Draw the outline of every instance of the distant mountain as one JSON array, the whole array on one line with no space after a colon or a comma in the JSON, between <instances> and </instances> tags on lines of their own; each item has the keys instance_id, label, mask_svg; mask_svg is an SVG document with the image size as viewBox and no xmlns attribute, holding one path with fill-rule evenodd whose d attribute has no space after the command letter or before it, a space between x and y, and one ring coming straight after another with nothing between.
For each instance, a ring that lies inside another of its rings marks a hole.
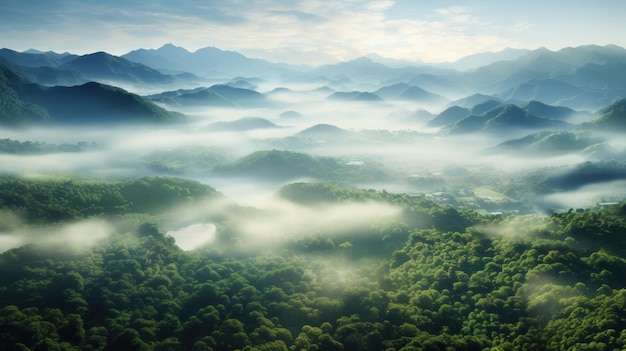
<instances>
[{"instance_id":1,"label":"distant mountain","mask_svg":"<svg viewBox=\"0 0 626 351\"><path fill-rule=\"evenodd\" d=\"M529 102L522 106L522 108L530 113L540 117L558 120L567 120L571 117L580 113L577 111L566 107L558 106L551 106L538 101L529 101Z\"/></svg>"},{"instance_id":2,"label":"distant mountain","mask_svg":"<svg viewBox=\"0 0 626 351\"><path fill-rule=\"evenodd\" d=\"M331 158L313 157L306 154L287 151L272 150L270 151L257 151L230 164L219 167L215 170L219 173L231 176L249 177L251 176L269 180L282 181L299 178L305 178L328 179L335 171L339 166L337 160Z\"/></svg>"},{"instance_id":3,"label":"distant mountain","mask_svg":"<svg viewBox=\"0 0 626 351\"><path fill-rule=\"evenodd\" d=\"M384 57L376 53L372 53L364 56L374 62L379 63L392 68L402 68L416 66L423 66L428 65L421 61L415 61L401 60L390 58Z\"/></svg>"},{"instance_id":4,"label":"distant mountain","mask_svg":"<svg viewBox=\"0 0 626 351\"><path fill-rule=\"evenodd\" d=\"M369 102L384 101L381 97L373 93L367 92L351 91L353 92L335 92L326 98L330 100L341 101L371 101Z\"/></svg>"},{"instance_id":5,"label":"distant mountain","mask_svg":"<svg viewBox=\"0 0 626 351\"><path fill-rule=\"evenodd\" d=\"M283 112L278 116L281 118L300 118L304 115L296 111L290 110L288 111Z\"/></svg>"},{"instance_id":6,"label":"distant mountain","mask_svg":"<svg viewBox=\"0 0 626 351\"><path fill-rule=\"evenodd\" d=\"M244 117L233 121L220 121L209 124L205 129L213 131L246 131L258 129L267 129L282 128L266 119L258 117Z\"/></svg>"},{"instance_id":7,"label":"distant mountain","mask_svg":"<svg viewBox=\"0 0 626 351\"><path fill-rule=\"evenodd\" d=\"M502 102L498 100L489 100L484 102L477 104L470 109L470 113L475 115L479 115L485 113L494 109L502 105Z\"/></svg>"},{"instance_id":8,"label":"distant mountain","mask_svg":"<svg viewBox=\"0 0 626 351\"><path fill-rule=\"evenodd\" d=\"M547 79L543 80L533 80L520 84L497 96L505 100L528 101L539 101L546 104L567 106L573 108L581 108L596 109L611 103L615 98L606 92L593 89L588 89L576 86L566 82L554 79Z\"/></svg>"},{"instance_id":9,"label":"distant mountain","mask_svg":"<svg viewBox=\"0 0 626 351\"><path fill-rule=\"evenodd\" d=\"M260 77L273 76L292 73L298 67L271 63L265 60L249 58L237 52L221 50L213 47L202 48L192 53L183 48L167 44L157 49L141 49L132 51L121 56L126 59L159 69L165 69L173 71L187 71L200 76L223 77L230 77L243 75Z\"/></svg>"},{"instance_id":10,"label":"distant mountain","mask_svg":"<svg viewBox=\"0 0 626 351\"><path fill-rule=\"evenodd\" d=\"M121 89L93 82L78 86L68 87L46 87L29 81L15 73L5 66L0 64L0 95L2 99L0 105L0 124L18 125L38 123L77 124L105 124L115 122L177 122L183 119L183 115L165 110L151 103L137 95L129 93Z\"/></svg>"},{"instance_id":11,"label":"distant mountain","mask_svg":"<svg viewBox=\"0 0 626 351\"><path fill-rule=\"evenodd\" d=\"M469 108L455 105L448 108L443 111L429 122L429 126L443 126L456 123L467 117L473 116L469 120L460 124L475 125L478 129L481 124L481 120L486 123L487 120L499 115L498 119L501 123L503 117L516 115L516 117L506 117L510 119L504 124L511 125L521 121L529 127L534 129L533 125L542 125L542 128L549 124L559 127L559 121L568 121L573 117L579 118L587 115L569 108L549 105L536 101L531 101L518 106L503 103L499 99L489 100L483 101L483 99L489 97L485 95L474 95L476 96L456 101L463 103L472 100L481 102ZM490 126L497 121L492 121L488 123ZM561 122L560 126L564 127L567 125ZM535 117L541 118L538 121ZM503 109L506 110L503 115ZM480 127L481 129L487 125Z\"/></svg>"},{"instance_id":12,"label":"distant mountain","mask_svg":"<svg viewBox=\"0 0 626 351\"><path fill-rule=\"evenodd\" d=\"M470 108L475 106L486 102L495 100L496 101L503 102L502 100L494 96L482 94L473 94L473 95L450 102L447 106L459 106L461 107Z\"/></svg>"},{"instance_id":13,"label":"distant mountain","mask_svg":"<svg viewBox=\"0 0 626 351\"><path fill-rule=\"evenodd\" d=\"M174 91L169 91L157 94L146 96L146 98L152 101L165 104L172 106L189 106L187 107L200 106L227 107L237 107L236 103L225 98L217 93L206 88L197 88L192 90L182 89Z\"/></svg>"},{"instance_id":14,"label":"distant mountain","mask_svg":"<svg viewBox=\"0 0 626 351\"><path fill-rule=\"evenodd\" d=\"M101 82L120 82L134 84L172 84L175 80L173 76L166 75L156 70L142 64L130 61L126 59L108 54L104 52L98 52L81 56L59 66L60 69L71 70L79 72L89 79Z\"/></svg>"},{"instance_id":15,"label":"distant mountain","mask_svg":"<svg viewBox=\"0 0 626 351\"><path fill-rule=\"evenodd\" d=\"M585 126L609 131L622 132L626 131L626 99L622 99L601 110L598 117L592 121L584 125Z\"/></svg>"},{"instance_id":16,"label":"distant mountain","mask_svg":"<svg viewBox=\"0 0 626 351\"><path fill-rule=\"evenodd\" d=\"M78 72L74 71L58 69L57 66L68 60L78 56L66 54L65 55L53 53L21 53L6 49L0 49L0 63L9 68L16 73L26 78L31 81L44 85L64 85L69 86L83 84L89 81Z\"/></svg>"},{"instance_id":17,"label":"distant mountain","mask_svg":"<svg viewBox=\"0 0 626 351\"><path fill-rule=\"evenodd\" d=\"M440 95L429 92L419 87L403 83L398 83L393 85L383 87L373 92L386 100L394 100L409 101L433 104L443 104L447 99Z\"/></svg>"},{"instance_id":18,"label":"distant mountain","mask_svg":"<svg viewBox=\"0 0 626 351\"><path fill-rule=\"evenodd\" d=\"M314 70L314 73L320 75L325 76L331 79L343 78L345 77L363 82L377 82L385 80L398 74L396 70L380 63L375 62L366 57L361 57L353 60L329 65L324 65L319 67Z\"/></svg>"},{"instance_id":19,"label":"distant mountain","mask_svg":"<svg viewBox=\"0 0 626 351\"><path fill-rule=\"evenodd\" d=\"M222 165L230 161L226 151L220 148L199 146L183 146L168 150L157 150L142 158L142 162L146 164L148 168L159 172L171 174L183 174L190 173L205 174L214 170L215 167Z\"/></svg>"},{"instance_id":20,"label":"distant mountain","mask_svg":"<svg viewBox=\"0 0 626 351\"><path fill-rule=\"evenodd\" d=\"M253 177L268 181L286 182L303 178L333 182L367 182L388 180L389 176L381 167L374 163L360 161L352 162L334 158L313 156L303 153L275 150L268 151L258 151L231 163L216 167L215 172L219 174L237 177Z\"/></svg>"},{"instance_id":21,"label":"distant mountain","mask_svg":"<svg viewBox=\"0 0 626 351\"><path fill-rule=\"evenodd\" d=\"M16 51L5 48L1 48L0 51L0 56L12 63L21 66L34 68L41 67L57 67L66 62L67 62L72 60L79 56L68 54L59 54L52 52L47 52L47 53L35 51L21 53Z\"/></svg>"},{"instance_id":22,"label":"distant mountain","mask_svg":"<svg viewBox=\"0 0 626 351\"><path fill-rule=\"evenodd\" d=\"M303 130L294 136L300 137L315 138L325 137L330 138L341 138L346 136L350 134L350 132L344 129L328 124L318 124Z\"/></svg>"},{"instance_id":23,"label":"distant mountain","mask_svg":"<svg viewBox=\"0 0 626 351\"><path fill-rule=\"evenodd\" d=\"M500 61L509 61L517 59L530 52L530 50L522 49L507 48L497 52L486 52L469 55L451 63L443 64L441 65L443 66L462 71L467 71L475 69Z\"/></svg>"},{"instance_id":24,"label":"distant mountain","mask_svg":"<svg viewBox=\"0 0 626 351\"><path fill-rule=\"evenodd\" d=\"M457 83L469 89L497 93L505 100L514 99L523 101L536 100L549 104L564 106L577 109L594 109L612 102L624 96L626 85L626 49L614 46L596 46L590 45L553 51L543 48L531 51L513 60L496 62L467 73L457 79Z\"/></svg>"},{"instance_id":25,"label":"distant mountain","mask_svg":"<svg viewBox=\"0 0 626 351\"><path fill-rule=\"evenodd\" d=\"M528 157L536 157L560 155L575 152L580 152L594 145L602 144L605 141L601 138L593 137L587 133L575 133L564 131L544 131L531 134L519 139L510 140L502 143L488 150L488 152L502 152L518 154Z\"/></svg>"},{"instance_id":26,"label":"distant mountain","mask_svg":"<svg viewBox=\"0 0 626 351\"><path fill-rule=\"evenodd\" d=\"M470 110L466 108L458 106L451 106L443 111L427 123L429 126L438 127L450 124L457 122L471 114Z\"/></svg>"},{"instance_id":27,"label":"distant mountain","mask_svg":"<svg viewBox=\"0 0 626 351\"><path fill-rule=\"evenodd\" d=\"M253 90L232 87L227 85L219 84L206 88L199 88L188 90L183 89L146 96L150 100L171 105L177 105L210 106L233 107L246 107L261 106L268 103L266 96Z\"/></svg>"},{"instance_id":28,"label":"distant mountain","mask_svg":"<svg viewBox=\"0 0 626 351\"><path fill-rule=\"evenodd\" d=\"M566 128L567 124L563 122L539 117L531 114L517 106L509 104L501 105L491 110L479 115L474 114L467 116L445 128L445 132L450 134L465 133L480 131L495 133L509 133L516 131L550 129L559 129Z\"/></svg>"}]
</instances>

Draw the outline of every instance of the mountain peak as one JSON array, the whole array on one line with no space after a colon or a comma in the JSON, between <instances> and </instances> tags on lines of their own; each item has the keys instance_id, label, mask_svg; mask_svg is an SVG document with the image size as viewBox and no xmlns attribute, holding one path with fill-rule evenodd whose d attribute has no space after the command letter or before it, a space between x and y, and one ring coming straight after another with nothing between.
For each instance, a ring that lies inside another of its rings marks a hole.
<instances>
[{"instance_id":1,"label":"mountain peak","mask_svg":"<svg viewBox=\"0 0 626 351\"><path fill-rule=\"evenodd\" d=\"M167 43L162 46L155 51L159 52L178 53L190 53L189 51L182 47L176 46L171 43Z\"/></svg>"}]
</instances>

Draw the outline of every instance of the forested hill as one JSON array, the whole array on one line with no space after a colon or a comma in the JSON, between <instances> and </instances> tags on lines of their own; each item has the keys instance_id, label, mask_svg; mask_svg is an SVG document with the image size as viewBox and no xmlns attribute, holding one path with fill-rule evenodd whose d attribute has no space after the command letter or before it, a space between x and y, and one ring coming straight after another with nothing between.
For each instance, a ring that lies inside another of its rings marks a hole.
<instances>
[{"instance_id":1,"label":"forested hill","mask_svg":"<svg viewBox=\"0 0 626 351\"><path fill-rule=\"evenodd\" d=\"M154 104L135 94L130 93L120 88L94 82L68 87L57 86L53 87L47 87L31 82L11 69L11 65L6 64L0 59L0 125L14 125L53 124L94 124L101 125L115 123L165 123L180 122L184 119L184 115L166 110Z\"/></svg>"},{"instance_id":2,"label":"forested hill","mask_svg":"<svg viewBox=\"0 0 626 351\"><path fill-rule=\"evenodd\" d=\"M115 232L93 246L74 251L46 249L34 244L7 251L0 256L0 350L466 350L609 350L626 348L626 262L625 258L626 203L598 210L568 212L545 217L484 217L438 205L422 197L338 188L323 184L295 184L283 189L279 195L288 202L294 194L323 193L316 200L298 206L327 206L332 204L380 202L402 207L405 215L338 236L334 231L303 232L275 250L236 252L235 247L247 244L235 225L252 215L248 210L236 210L220 224L216 243L195 251L183 252L158 226L145 224L126 232ZM49 213L52 199L36 195L75 187L87 203L96 203L106 189L118 189L121 199L131 199L126 189L141 188L146 193L158 190L192 202L195 194L213 195L212 189L190 182L168 178L147 178L135 181L84 185L34 180L2 179L24 187L9 202L6 190L0 201L3 213L34 207ZM80 211L81 204L70 200L56 205ZM36 214L43 226L52 225L47 215ZM139 205L132 201L135 211L159 212ZM54 199L78 199L69 194ZM456 228L451 230L446 219L451 219ZM414 217L434 219L410 221ZM89 212L75 215L89 217Z\"/></svg>"}]
</instances>

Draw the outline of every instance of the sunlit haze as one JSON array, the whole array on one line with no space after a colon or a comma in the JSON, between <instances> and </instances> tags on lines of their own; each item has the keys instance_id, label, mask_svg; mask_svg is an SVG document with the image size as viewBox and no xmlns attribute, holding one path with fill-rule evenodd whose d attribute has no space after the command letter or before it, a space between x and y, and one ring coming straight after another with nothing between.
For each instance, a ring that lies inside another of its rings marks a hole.
<instances>
[{"instance_id":1,"label":"sunlit haze","mask_svg":"<svg viewBox=\"0 0 626 351\"><path fill-rule=\"evenodd\" d=\"M499 51L508 47L534 49L542 46L555 50L565 47L589 44L626 46L626 24L622 16L626 11L626 2L616 0L586 1L582 0L530 1L412 1L408 0L344 1L280 1L262 0L240 1L106 1L33 1L5 0L0 3L0 46L20 51L32 48L45 51L69 52L80 54L103 51L119 55L138 48L157 48L168 42L191 51L210 46L240 52L248 56L276 62L316 65L348 60L372 53L399 60L433 62L450 62L478 52Z\"/></svg>"}]
</instances>

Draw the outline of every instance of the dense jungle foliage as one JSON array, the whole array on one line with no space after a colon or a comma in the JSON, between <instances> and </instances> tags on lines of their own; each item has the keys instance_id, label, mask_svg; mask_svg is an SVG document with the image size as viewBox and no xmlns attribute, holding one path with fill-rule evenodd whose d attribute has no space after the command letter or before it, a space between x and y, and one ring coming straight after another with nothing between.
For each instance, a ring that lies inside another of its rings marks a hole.
<instances>
[{"instance_id":1,"label":"dense jungle foliage","mask_svg":"<svg viewBox=\"0 0 626 351\"><path fill-rule=\"evenodd\" d=\"M116 226L116 232L86 248L31 243L0 254L0 350L487 350L618 350L626 348L626 240L626 204L591 210L572 210L547 216L488 217L437 204L423 197L341 188L325 184L293 184L280 189L278 197L307 206L331 203L378 201L403 208L401 217L377 222L366 229L338 236L331 231L309 232L305 229L271 250L241 250L246 243L239 230L237 220L263 211L230 206L228 216L210 217L218 226L217 238L200 249L185 252L176 246L173 238L164 234L162 218L173 205L213 206L202 199L221 197L213 188L191 181L173 178L145 178L127 181L0 178L0 209L5 219L12 213L52 235L61 223L94 217L114 221L134 213L137 225L131 228ZM5 222L0 232L16 233L27 224Z\"/></svg>"}]
</instances>

